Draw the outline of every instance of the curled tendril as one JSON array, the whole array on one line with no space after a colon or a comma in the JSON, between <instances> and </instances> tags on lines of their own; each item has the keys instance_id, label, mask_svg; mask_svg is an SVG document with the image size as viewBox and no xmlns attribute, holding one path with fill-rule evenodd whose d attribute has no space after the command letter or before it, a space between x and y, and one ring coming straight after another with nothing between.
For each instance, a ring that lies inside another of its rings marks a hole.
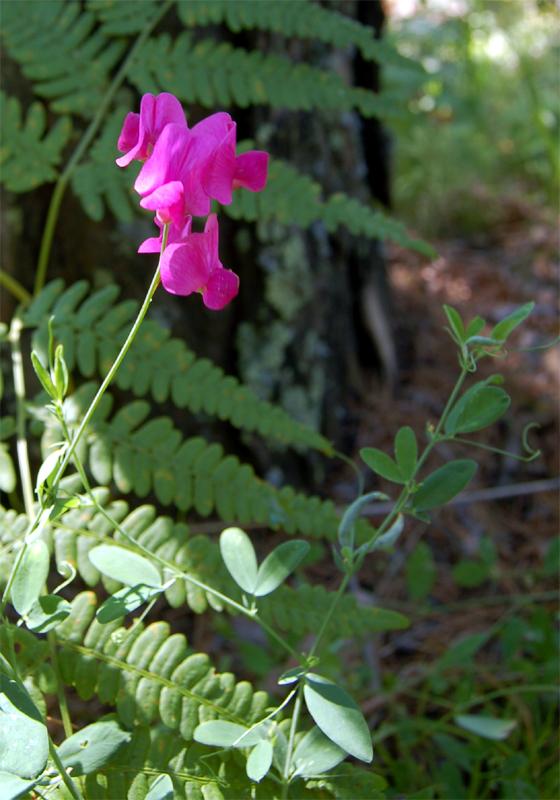
<instances>
[{"instance_id":1,"label":"curled tendril","mask_svg":"<svg viewBox=\"0 0 560 800\"><path fill-rule=\"evenodd\" d=\"M553 341L546 344L525 349L518 349L510 351L512 352L523 353L536 352L534 351L544 350L552 347L560 341L560 334Z\"/></svg>"},{"instance_id":2,"label":"curled tendril","mask_svg":"<svg viewBox=\"0 0 560 800\"><path fill-rule=\"evenodd\" d=\"M530 455L529 457L522 459L525 461L531 461L538 457L541 453L540 449L535 451L528 443L527 438L528 433L531 428L541 428L540 424L536 422L532 422L527 424L523 431L522 436L522 443L524 448Z\"/></svg>"}]
</instances>

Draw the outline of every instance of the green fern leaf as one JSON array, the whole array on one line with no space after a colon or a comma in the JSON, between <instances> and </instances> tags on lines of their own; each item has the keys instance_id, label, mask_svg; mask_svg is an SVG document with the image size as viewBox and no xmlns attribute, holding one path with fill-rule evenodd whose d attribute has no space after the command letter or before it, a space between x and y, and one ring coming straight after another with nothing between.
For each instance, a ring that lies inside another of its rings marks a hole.
<instances>
[{"instance_id":1,"label":"green fern leaf","mask_svg":"<svg viewBox=\"0 0 560 800\"><path fill-rule=\"evenodd\" d=\"M164 402L170 397L178 408L187 408L193 413L205 412L231 422L236 427L258 433L286 445L316 449L328 455L332 454L332 445L317 432L295 421L285 412L266 401L259 400L256 395L207 359L197 359L182 340L169 338L169 332L153 321L145 320L118 372L115 380L119 388L132 391L138 397L150 392L157 402ZM87 283L81 280L63 293L63 283L54 281L35 299L23 315L24 325L38 329L33 334L33 346L45 363L47 358L48 334L47 322L51 314L55 315L53 330L56 340L65 344L65 359L71 371L76 364L85 377L92 377L98 370L103 376L107 373L128 333L137 305L133 300L113 305L119 290L112 285L92 295L78 308L77 304L87 293ZM161 491L171 502L173 491L168 474L157 473ZM95 458L101 463L104 444L98 443ZM129 457L124 449L118 459L126 462ZM99 483L107 483L108 479L97 472Z\"/></svg>"},{"instance_id":2,"label":"green fern leaf","mask_svg":"<svg viewBox=\"0 0 560 800\"><path fill-rule=\"evenodd\" d=\"M10 56L19 63L25 76L35 82L34 93L51 100L50 108L59 114L76 113L89 119L95 113L109 84L111 71L120 59L126 46L125 40L114 39L108 43L102 32L94 29L95 17L87 11L82 13L80 3L55 0L37 3L32 0L22 0L18 2L4 4L2 11L2 35Z\"/></svg>"},{"instance_id":3,"label":"green fern leaf","mask_svg":"<svg viewBox=\"0 0 560 800\"><path fill-rule=\"evenodd\" d=\"M46 113L42 104L38 102L32 104L28 111L24 125L22 122L22 115L20 103L16 98L8 98L5 92L0 92L0 136L2 143L0 151L1 180L8 190L14 192L25 192L38 187L44 183L56 180L58 173L56 169L61 160L61 153L71 133L71 120L67 117L59 118L53 128L44 136L46 128Z\"/></svg>"},{"instance_id":4,"label":"green fern leaf","mask_svg":"<svg viewBox=\"0 0 560 800\"><path fill-rule=\"evenodd\" d=\"M72 189L79 198L86 214L95 221L99 221L104 217L105 203L120 222L131 222L138 207L133 191L133 183L141 167L139 163L126 170L118 169L115 164L115 159L118 155L116 144L121 130L125 112L117 109L108 119L101 134L97 139L89 152L87 160L79 164L72 176Z\"/></svg>"},{"instance_id":5,"label":"green fern leaf","mask_svg":"<svg viewBox=\"0 0 560 800\"><path fill-rule=\"evenodd\" d=\"M321 199L321 186L307 176L300 173L293 167L275 159L270 159L267 186L257 194L244 191L234 193L232 205L223 206L223 211L233 219L260 220L275 219L284 225L295 224L304 229L320 219L329 232L334 232L339 225L345 225L353 235L382 240L389 239L418 252L433 257L436 253L427 242L409 237L403 224L370 206L365 205L341 192L333 194L326 200ZM240 152L250 148L250 144L243 141L239 146Z\"/></svg>"},{"instance_id":6,"label":"green fern leaf","mask_svg":"<svg viewBox=\"0 0 560 800\"><path fill-rule=\"evenodd\" d=\"M286 0L274 3L248 2L244 0L180 0L177 5L180 19L188 27L225 22L229 29L236 33L246 29L266 30L281 34L286 37L313 38L341 49L353 45L358 47L364 58L374 60L383 65L409 65L409 60L403 57L388 43L376 39L372 29L340 13L323 7L317 3L298 0Z\"/></svg>"},{"instance_id":7,"label":"green fern leaf","mask_svg":"<svg viewBox=\"0 0 560 800\"><path fill-rule=\"evenodd\" d=\"M87 10L92 13L101 24L100 30L105 37L118 36L126 36L141 33L154 15L158 8L158 4L152 0L142 0L142 3L110 0L87 0Z\"/></svg>"},{"instance_id":8,"label":"green fern leaf","mask_svg":"<svg viewBox=\"0 0 560 800\"><path fill-rule=\"evenodd\" d=\"M346 111L356 108L365 116L382 118L394 111L390 97L363 89L347 86L341 76L302 63L295 65L288 60L275 55L264 55L256 51L249 52L226 43L218 43L208 38L196 43L189 32L183 32L173 42L167 33L149 40L144 47L141 58L132 66L128 77L141 93L167 91L187 103L199 102L207 108L219 104L246 107L251 104L267 103L276 108L287 108L292 110L331 109Z\"/></svg>"}]
</instances>

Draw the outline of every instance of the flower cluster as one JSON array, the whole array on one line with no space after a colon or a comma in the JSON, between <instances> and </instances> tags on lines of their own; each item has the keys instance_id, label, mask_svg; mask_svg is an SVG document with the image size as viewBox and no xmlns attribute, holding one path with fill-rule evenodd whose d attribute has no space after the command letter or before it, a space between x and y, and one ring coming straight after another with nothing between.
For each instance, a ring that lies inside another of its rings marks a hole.
<instances>
[{"instance_id":1,"label":"flower cluster","mask_svg":"<svg viewBox=\"0 0 560 800\"><path fill-rule=\"evenodd\" d=\"M243 187L253 191L263 190L267 179L268 154L258 151L251 151L236 157L236 125L226 112L215 113L189 129L180 102L172 94L162 93L156 97L150 94L143 95L139 114L128 113L118 143L118 149L125 154L116 161L122 168L135 159L145 162L133 186L141 197L140 206L156 212L155 221L160 229L160 236L142 242L138 252L161 252L164 226L168 226L167 244L160 262L163 287L172 294L186 295L199 290L206 307L217 310L223 308L238 292L239 278L232 272L224 268L218 258L218 224L216 214L210 214L211 198L223 204L231 204L233 188ZM209 216L203 233L191 233L192 216Z\"/></svg>"}]
</instances>

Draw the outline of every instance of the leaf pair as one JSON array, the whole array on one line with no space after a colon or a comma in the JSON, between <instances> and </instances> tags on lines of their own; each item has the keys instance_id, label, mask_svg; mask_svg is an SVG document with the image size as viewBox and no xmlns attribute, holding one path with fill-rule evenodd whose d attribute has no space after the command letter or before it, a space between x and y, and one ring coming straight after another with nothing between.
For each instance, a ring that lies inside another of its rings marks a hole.
<instances>
[{"instance_id":1,"label":"leaf pair","mask_svg":"<svg viewBox=\"0 0 560 800\"><path fill-rule=\"evenodd\" d=\"M455 341L460 345L490 345L499 346L505 342L513 330L527 318L533 310L535 303L530 302L518 308L499 323L492 330L489 337L481 337L480 335L486 323L481 317L475 317L465 330L461 318L454 308L444 305L443 307L450 325L450 333Z\"/></svg>"},{"instance_id":2,"label":"leaf pair","mask_svg":"<svg viewBox=\"0 0 560 800\"><path fill-rule=\"evenodd\" d=\"M410 427L406 426L399 430L395 439L395 452L396 462L386 454L376 448L363 448L360 452L361 457L373 471L390 481L401 484L407 484L414 476L417 464L418 450L417 442L414 432Z\"/></svg>"},{"instance_id":3,"label":"leaf pair","mask_svg":"<svg viewBox=\"0 0 560 800\"><path fill-rule=\"evenodd\" d=\"M223 531L220 537L220 550L227 569L239 587L246 593L255 597L260 597L269 594L279 587L298 565L309 551L310 547L306 541L296 540L284 543L271 552L259 567L255 551L250 538L241 529L233 527Z\"/></svg>"}]
</instances>

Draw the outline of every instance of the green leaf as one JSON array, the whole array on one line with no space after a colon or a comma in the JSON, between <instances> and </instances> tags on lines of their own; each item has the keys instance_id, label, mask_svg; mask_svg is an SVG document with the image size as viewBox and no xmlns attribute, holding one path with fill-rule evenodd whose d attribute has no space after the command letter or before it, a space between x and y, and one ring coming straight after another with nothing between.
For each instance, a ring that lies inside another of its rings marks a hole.
<instances>
[{"instance_id":1,"label":"green leaf","mask_svg":"<svg viewBox=\"0 0 560 800\"><path fill-rule=\"evenodd\" d=\"M477 463L470 459L464 459L450 462L434 472L424 481L412 499L414 511L426 511L445 504L463 490L472 478L477 468Z\"/></svg>"},{"instance_id":2,"label":"green leaf","mask_svg":"<svg viewBox=\"0 0 560 800\"><path fill-rule=\"evenodd\" d=\"M478 316L471 321L465 332L465 341L474 336L478 336L484 328L485 324L485 320Z\"/></svg>"},{"instance_id":3,"label":"green leaf","mask_svg":"<svg viewBox=\"0 0 560 800\"><path fill-rule=\"evenodd\" d=\"M109 545L101 545L89 551L88 556L90 561L102 574L128 586L144 585L158 588L162 586L162 580L159 572L152 562L137 553L120 547Z\"/></svg>"},{"instance_id":4,"label":"green leaf","mask_svg":"<svg viewBox=\"0 0 560 800\"><path fill-rule=\"evenodd\" d=\"M437 571L431 549L427 543L420 541L416 546L406 562L406 575L407 587L409 595L412 600L420 600L426 597L429 593L435 581Z\"/></svg>"},{"instance_id":5,"label":"green leaf","mask_svg":"<svg viewBox=\"0 0 560 800\"><path fill-rule=\"evenodd\" d=\"M2 720L0 727L0 771L10 773L24 780L30 780L39 776L46 766L49 750L47 730L40 712L26 692L4 674L0 672L0 713Z\"/></svg>"},{"instance_id":6,"label":"green leaf","mask_svg":"<svg viewBox=\"0 0 560 800\"><path fill-rule=\"evenodd\" d=\"M172 780L169 775L165 774L166 775L160 775L154 782L144 800L174 800L174 793Z\"/></svg>"},{"instance_id":7,"label":"green leaf","mask_svg":"<svg viewBox=\"0 0 560 800\"><path fill-rule=\"evenodd\" d=\"M249 537L241 529L233 527L223 531L220 537L220 548L222 557L229 572L237 584L242 589L249 594L253 593L257 579L257 560L254 548Z\"/></svg>"},{"instance_id":8,"label":"green leaf","mask_svg":"<svg viewBox=\"0 0 560 800\"><path fill-rule=\"evenodd\" d=\"M71 611L71 605L63 598L57 595L47 595L39 597L37 601L30 610L26 623L28 628L39 633L45 633L55 627L70 615Z\"/></svg>"},{"instance_id":9,"label":"green leaf","mask_svg":"<svg viewBox=\"0 0 560 800\"><path fill-rule=\"evenodd\" d=\"M462 343L464 340L465 336L463 324L460 316L456 310L450 306L444 305L443 307L449 322L450 326L458 341Z\"/></svg>"},{"instance_id":10,"label":"green leaf","mask_svg":"<svg viewBox=\"0 0 560 800\"><path fill-rule=\"evenodd\" d=\"M219 747L237 747L241 748L246 747L252 747L259 744L263 740L264 728L258 728L254 729L249 732L249 728L233 723L226 721L218 720L208 721L197 726L193 735L194 740L202 744Z\"/></svg>"},{"instance_id":11,"label":"green leaf","mask_svg":"<svg viewBox=\"0 0 560 800\"><path fill-rule=\"evenodd\" d=\"M271 766L273 758L273 748L271 743L267 740L261 740L252 751L247 761L246 769L249 779L256 782L260 782L267 774Z\"/></svg>"},{"instance_id":12,"label":"green leaf","mask_svg":"<svg viewBox=\"0 0 560 800\"><path fill-rule=\"evenodd\" d=\"M288 685L294 683L306 674L306 671L301 667L294 667L284 672L278 679L278 685Z\"/></svg>"},{"instance_id":13,"label":"green leaf","mask_svg":"<svg viewBox=\"0 0 560 800\"><path fill-rule=\"evenodd\" d=\"M445 423L445 432L451 435L476 431L488 426L505 413L510 403L510 398L503 390L497 387L478 384L470 389L459 399L450 412Z\"/></svg>"},{"instance_id":14,"label":"green leaf","mask_svg":"<svg viewBox=\"0 0 560 800\"><path fill-rule=\"evenodd\" d=\"M485 564L478 561L470 560L463 560L454 566L452 571L455 582L461 587L470 588L477 586L487 579L488 575L488 569Z\"/></svg>"},{"instance_id":15,"label":"green leaf","mask_svg":"<svg viewBox=\"0 0 560 800\"><path fill-rule=\"evenodd\" d=\"M258 597L267 595L279 587L309 552L310 546L307 542L300 540L294 540L282 544L273 550L265 559L258 570L254 587L253 594Z\"/></svg>"},{"instance_id":16,"label":"green leaf","mask_svg":"<svg viewBox=\"0 0 560 800\"><path fill-rule=\"evenodd\" d=\"M31 359L34 370L39 380L45 391L49 394L52 399L57 400L58 398L58 394L49 374L41 363L36 352L32 350L31 355Z\"/></svg>"},{"instance_id":17,"label":"green leaf","mask_svg":"<svg viewBox=\"0 0 560 800\"><path fill-rule=\"evenodd\" d=\"M507 339L511 332L529 316L535 306L535 302L529 302L519 308L495 326L491 333L491 337L496 340L503 342Z\"/></svg>"},{"instance_id":18,"label":"green leaf","mask_svg":"<svg viewBox=\"0 0 560 800\"><path fill-rule=\"evenodd\" d=\"M474 715L458 715L454 717L455 723L461 728L484 738L496 741L500 741L506 739L511 733L517 725L517 720L500 719L495 717Z\"/></svg>"},{"instance_id":19,"label":"green leaf","mask_svg":"<svg viewBox=\"0 0 560 800\"><path fill-rule=\"evenodd\" d=\"M407 426L400 429L397 434L395 440L395 454L398 467L401 474L407 481L413 478L416 467L418 454L418 449L416 437L412 428Z\"/></svg>"},{"instance_id":20,"label":"green leaf","mask_svg":"<svg viewBox=\"0 0 560 800\"><path fill-rule=\"evenodd\" d=\"M355 524L363 509L371 502L375 500L388 500L389 498L386 494L379 492L371 492L355 500L346 510L341 520L338 531L338 541L342 547L349 547L352 551L354 547L354 536Z\"/></svg>"},{"instance_id":21,"label":"green leaf","mask_svg":"<svg viewBox=\"0 0 560 800\"><path fill-rule=\"evenodd\" d=\"M322 774L335 767L347 757L347 751L336 744L321 731L318 727L314 727L301 739L293 754L291 766L294 776L310 777Z\"/></svg>"},{"instance_id":22,"label":"green leaf","mask_svg":"<svg viewBox=\"0 0 560 800\"><path fill-rule=\"evenodd\" d=\"M120 618L133 611L141 605L161 593L161 589L141 584L131 587L126 587L118 591L101 604L96 614L97 618L101 624L106 624L112 621Z\"/></svg>"},{"instance_id":23,"label":"green leaf","mask_svg":"<svg viewBox=\"0 0 560 800\"><path fill-rule=\"evenodd\" d=\"M390 481L402 484L406 483L406 479L404 479L396 463L387 455L381 451L375 448L364 448L360 450L360 454L365 463L376 473Z\"/></svg>"},{"instance_id":24,"label":"green leaf","mask_svg":"<svg viewBox=\"0 0 560 800\"><path fill-rule=\"evenodd\" d=\"M308 674L305 679L304 694L308 710L316 723L326 736L350 754L363 761L370 762L373 757L373 751L370 732L362 713L357 705L345 691L329 680L317 674Z\"/></svg>"},{"instance_id":25,"label":"green leaf","mask_svg":"<svg viewBox=\"0 0 560 800\"><path fill-rule=\"evenodd\" d=\"M37 784L37 780L24 780L13 774L4 771L0 771L0 797L4 800L16 800L26 794Z\"/></svg>"},{"instance_id":26,"label":"green leaf","mask_svg":"<svg viewBox=\"0 0 560 800\"><path fill-rule=\"evenodd\" d=\"M77 777L89 774L98 770L115 760L123 746L130 741L131 737L130 733L122 729L117 719L112 717L90 724L64 741L59 748L58 754L66 770L72 766L72 776Z\"/></svg>"},{"instance_id":27,"label":"green leaf","mask_svg":"<svg viewBox=\"0 0 560 800\"><path fill-rule=\"evenodd\" d=\"M13 581L11 595L12 604L18 613L23 616L28 613L39 596L48 577L50 558L48 549L43 540L37 539L27 546Z\"/></svg>"}]
</instances>

